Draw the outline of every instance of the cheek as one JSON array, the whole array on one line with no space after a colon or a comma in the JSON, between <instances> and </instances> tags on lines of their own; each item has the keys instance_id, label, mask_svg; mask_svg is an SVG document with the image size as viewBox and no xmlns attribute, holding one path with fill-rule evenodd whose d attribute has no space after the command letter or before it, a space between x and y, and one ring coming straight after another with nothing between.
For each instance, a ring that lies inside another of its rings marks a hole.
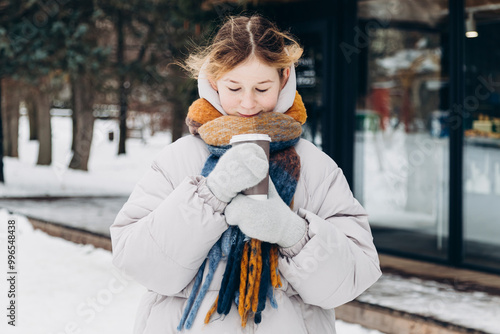
<instances>
[{"instance_id":1,"label":"cheek","mask_svg":"<svg viewBox=\"0 0 500 334\"><path fill-rule=\"evenodd\" d=\"M272 94L271 94L262 99L260 103L264 110L267 111L272 111L275 107L277 103L279 94L279 92L277 92Z\"/></svg>"},{"instance_id":2,"label":"cheek","mask_svg":"<svg viewBox=\"0 0 500 334\"><path fill-rule=\"evenodd\" d=\"M228 111L230 109L234 108L235 104L236 104L236 100L234 96L232 96L225 94L220 94L219 96L221 104L224 110Z\"/></svg>"}]
</instances>

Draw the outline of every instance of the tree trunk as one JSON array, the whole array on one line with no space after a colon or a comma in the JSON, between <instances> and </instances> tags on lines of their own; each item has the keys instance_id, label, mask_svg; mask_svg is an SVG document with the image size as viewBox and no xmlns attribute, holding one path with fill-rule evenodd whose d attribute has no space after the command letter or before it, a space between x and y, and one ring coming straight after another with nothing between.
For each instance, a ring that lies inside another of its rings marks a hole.
<instances>
[{"instance_id":1,"label":"tree trunk","mask_svg":"<svg viewBox=\"0 0 500 334\"><path fill-rule=\"evenodd\" d=\"M185 120L186 115L184 110L183 105L180 100L174 99L169 101L171 102L172 121L171 125L172 141L173 142L182 137L184 132Z\"/></svg>"},{"instance_id":2,"label":"tree trunk","mask_svg":"<svg viewBox=\"0 0 500 334\"><path fill-rule=\"evenodd\" d=\"M20 94L19 83L12 79L4 79L4 90L6 99L4 104L5 108L4 113L4 120L3 124L4 128L4 156L14 157L18 157L19 113L20 99L21 101Z\"/></svg>"},{"instance_id":3,"label":"tree trunk","mask_svg":"<svg viewBox=\"0 0 500 334\"><path fill-rule=\"evenodd\" d=\"M77 124L77 120L75 112L75 96L76 96L75 92L75 88L76 84L75 85L74 80L70 79L71 80L71 95L72 121L72 140L71 151L74 152L75 150L76 134Z\"/></svg>"},{"instance_id":4,"label":"tree trunk","mask_svg":"<svg viewBox=\"0 0 500 334\"><path fill-rule=\"evenodd\" d=\"M36 120L39 145L39 151L37 165L50 165L52 161L52 151L51 118L50 111L51 103L48 84L48 78L42 78L40 87L34 87L32 91L35 97L35 101L37 108Z\"/></svg>"},{"instance_id":5,"label":"tree trunk","mask_svg":"<svg viewBox=\"0 0 500 334\"><path fill-rule=\"evenodd\" d=\"M75 132L75 136L73 156L68 168L87 171L93 134L94 120L93 111L94 93L91 76L88 74L83 74L73 80L73 87L74 99L73 114L76 119L76 127L72 130Z\"/></svg>"},{"instance_id":6,"label":"tree trunk","mask_svg":"<svg viewBox=\"0 0 500 334\"><path fill-rule=\"evenodd\" d=\"M185 119L187 112L186 100L190 94L188 94L189 89L183 78L184 75L179 66L172 66L168 71L169 76L167 86L168 95L167 99L170 103L171 121L171 126L172 142L173 142L182 137L187 127L185 123Z\"/></svg>"},{"instance_id":7,"label":"tree trunk","mask_svg":"<svg viewBox=\"0 0 500 334\"><path fill-rule=\"evenodd\" d=\"M127 117L128 97L129 86L126 86L126 77L124 73L124 22L123 13L119 10L117 21L117 61L119 76L119 85L120 83L119 92L120 116L120 133L119 140L118 155L122 154L126 154L126 148L127 128L126 121Z\"/></svg>"},{"instance_id":8,"label":"tree trunk","mask_svg":"<svg viewBox=\"0 0 500 334\"><path fill-rule=\"evenodd\" d=\"M30 96L26 97L25 102L26 108L28 113L29 127L29 140L38 140L38 132L37 116L38 112L37 107L34 96L31 93Z\"/></svg>"},{"instance_id":9,"label":"tree trunk","mask_svg":"<svg viewBox=\"0 0 500 334\"><path fill-rule=\"evenodd\" d=\"M121 84L120 87L120 125L119 123L120 131L119 142L118 155L122 154L126 154L126 149L127 127L126 121L127 119L127 108L128 108L126 88L124 87L125 81L124 79L120 79Z\"/></svg>"},{"instance_id":10,"label":"tree trunk","mask_svg":"<svg viewBox=\"0 0 500 334\"><path fill-rule=\"evenodd\" d=\"M4 173L3 156L3 123L2 119L3 115L2 108L2 104L3 100L2 95L2 87L3 81L1 77L0 78L0 181L1 183L5 183Z\"/></svg>"}]
</instances>

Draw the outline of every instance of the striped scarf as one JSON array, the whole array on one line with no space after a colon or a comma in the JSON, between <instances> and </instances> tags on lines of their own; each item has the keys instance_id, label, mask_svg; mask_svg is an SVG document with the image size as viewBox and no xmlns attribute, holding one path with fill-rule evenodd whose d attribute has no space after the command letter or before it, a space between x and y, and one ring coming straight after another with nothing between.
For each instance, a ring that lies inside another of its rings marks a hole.
<instances>
[{"instance_id":1,"label":"striped scarf","mask_svg":"<svg viewBox=\"0 0 500 334\"><path fill-rule=\"evenodd\" d=\"M208 253L207 259L203 262L195 278L194 285L177 329L190 329L220 261L227 261L218 296L205 317L205 323L209 323L211 316L216 312L221 315L228 315L234 300L241 318L241 326L245 327L248 320L253 317L255 323L259 324L268 298L272 307L277 308L273 289L281 286L278 265L279 250L277 245L246 237L237 226L230 226ZM306 111L300 96L297 92L292 107L285 113L268 112L249 118L234 116L222 116L206 99L198 99L190 106L186 122L192 134L199 134L206 144L211 154L206 161L201 173L205 177L209 175L222 155L230 148L229 141L233 135L253 133L267 134L271 137L269 169L269 175L282 199L287 205L291 206L300 172L300 159L294 148L300 137L302 131L301 126L306 120ZM208 262L208 268L206 278L202 277Z\"/></svg>"}]
</instances>

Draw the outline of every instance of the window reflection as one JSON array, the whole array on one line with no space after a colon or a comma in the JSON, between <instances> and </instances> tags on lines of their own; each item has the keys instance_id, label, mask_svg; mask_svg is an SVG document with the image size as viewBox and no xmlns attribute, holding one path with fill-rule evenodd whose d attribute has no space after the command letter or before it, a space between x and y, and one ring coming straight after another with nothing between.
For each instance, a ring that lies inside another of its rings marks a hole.
<instances>
[{"instance_id":1,"label":"window reflection","mask_svg":"<svg viewBox=\"0 0 500 334\"><path fill-rule=\"evenodd\" d=\"M477 38L465 38L465 87L464 120L463 124L464 132L464 222L466 261L476 264L500 266L500 241L498 237L500 233L500 151L500 64L498 60L500 56L500 43L498 37L500 33L500 1L467 0L465 10L468 18L473 17L477 33Z\"/></svg>"},{"instance_id":2,"label":"window reflection","mask_svg":"<svg viewBox=\"0 0 500 334\"><path fill-rule=\"evenodd\" d=\"M368 211L376 242L379 248L438 256L445 256L448 226L448 165L449 143L447 95L447 79L444 53L446 42L443 33L447 24L444 20L447 16L448 1L401 1L358 1L361 22L360 27L368 39L367 47L360 49L360 69L360 83L356 114L355 179L355 193Z\"/></svg>"},{"instance_id":3,"label":"window reflection","mask_svg":"<svg viewBox=\"0 0 500 334\"><path fill-rule=\"evenodd\" d=\"M314 32L300 33L299 37L304 47L304 53L298 64L296 69L297 81L297 88L302 98L308 113L308 118L306 123L303 128L303 137L307 139L320 148L322 147L321 128L320 120L323 109L324 110L322 93L321 88L324 84L322 74L324 73L323 64L323 55L322 44L323 32Z\"/></svg>"}]
</instances>

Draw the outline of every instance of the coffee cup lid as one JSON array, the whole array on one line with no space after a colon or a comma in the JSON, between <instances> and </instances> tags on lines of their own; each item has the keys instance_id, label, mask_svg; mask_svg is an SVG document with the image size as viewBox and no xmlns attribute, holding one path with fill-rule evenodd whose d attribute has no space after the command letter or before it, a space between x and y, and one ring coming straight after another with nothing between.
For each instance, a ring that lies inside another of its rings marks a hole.
<instances>
[{"instance_id":1,"label":"coffee cup lid","mask_svg":"<svg viewBox=\"0 0 500 334\"><path fill-rule=\"evenodd\" d=\"M239 135L236 135L231 138L230 143L231 144L244 141L255 141L259 140L263 141L267 141L271 142L271 138L269 135L265 134L243 134Z\"/></svg>"}]
</instances>

